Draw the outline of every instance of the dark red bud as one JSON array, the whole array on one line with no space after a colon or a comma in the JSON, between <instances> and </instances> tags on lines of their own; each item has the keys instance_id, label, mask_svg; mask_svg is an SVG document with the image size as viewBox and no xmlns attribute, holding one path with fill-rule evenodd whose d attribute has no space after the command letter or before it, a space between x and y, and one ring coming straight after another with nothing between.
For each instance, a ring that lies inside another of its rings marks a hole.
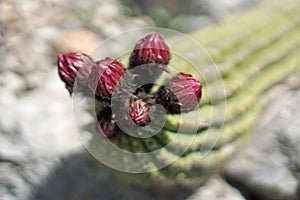
<instances>
[{"instance_id":1,"label":"dark red bud","mask_svg":"<svg viewBox=\"0 0 300 200\"><path fill-rule=\"evenodd\" d=\"M97 132L103 136L108 138L114 135L115 133L115 123L113 119L112 114L110 109L107 109L103 110L98 114L97 119L98 120L96 124L96 128Z\"/></svg>"},{"instance_id":2,"label":"dark red bud","mask_svg":"<svg viewBox=\"0 0 300 200\"><path fill-rule=\"evenodd\" d=\"M169 48L160 35L156 33L154 33L146 36L138 41L138 42L135 46L130 58L130 61L129 68L132 68L140 65L152 63L159 64L164 64L164 65L168 64L168 63L170 59L170 53Z\"/></svg>"},{"instance_id":3,"label":"dark red bud","mask_svg":"<svg viewBox=\"0 0 300 200\"><path fill-rule=\"evenodd\" d=\"M87 80L91 72L93 66L93 62L92 58L85 54L78 52L68 52L70 53L65 53L58 55L57 65L58 67L58 72L61 79L66 84L66 88L68 89L71 94L73 89L73 88L76 77L79 81L84 82Z\"/></svg>"},{"instance_id":4,"label":"dark red bud","mask_svg":"<svg viewBox=\"0 0 300 200\"><path fill-rule=\"evenodd\" d=\"M139 99L133 98L130 102L129 109L129 113L131 118L134 123L140 126L144 126L149 120L149 109L146 103Z\"/></svg>"},{"instance_id":5,"label":"dark red bud","mask_svg":"<svg viewBox=\"0 0 300 200\"><path fill-rule=\"evenodd\" d=\"M93 69L90 78L89 83L89 87L94 91L95 95L101 98L110 98L116 85L121 77L124 75L125 71L121 63L116 60L106 57L106 58L96 62L96 64Z\"/></svg>"},{"instance_id":6,"label":"dark red bud","mask_svg":"<svg viewBox=\"0 0 300 200\"><path fill-rule=\"evenodd\" d=\"M200 101L202 93L202 86L199 81L195 79L189 74L179 73L169 81L166 85L161 87L158 92L157 102L163 105L170 114L176 114L182 112L188 112L194 109Z\"/></svg>"}]
</instances>

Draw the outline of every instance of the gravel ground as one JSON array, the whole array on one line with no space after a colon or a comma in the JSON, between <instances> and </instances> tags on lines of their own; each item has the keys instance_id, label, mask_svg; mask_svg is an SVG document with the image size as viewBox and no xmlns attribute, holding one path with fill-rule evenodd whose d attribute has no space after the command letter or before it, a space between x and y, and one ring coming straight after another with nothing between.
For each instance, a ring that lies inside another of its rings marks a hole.
<instances>
[{"instance_id":1,"label":"gravel ground","mask_svg":"<svg viewBox=\"0 0 300 200\"><path fill-rule=\"evenodd\" d=\"M146 16L136 18L121 15L122 6L116 1L93 0L83 3L78 0L73 1L43 0L39 1L1 0L0 5L0 108L1 114L0 120L0 199L7 200L32 199L166 199L151 191L123 184L111 175L98 169L91 168L89 163L94 162L92 158L85 152L78 138L74 121L71 100L67 92L58 77L55 63L57 53L68 51L78 51L89 53L102 41L111 35L133 28L150 26L154 25L153 20ZM176 199L281 199L295 199L299 198L299 175L300 171L299 156L299 132L300 124L297 116L300 114L297 108L300 102L300 91L290 91L288 99L279 99L267 113L271 113L276 108L284 106L267 122L259 126L253 137L253 141L230 162L226 165L221 173L214 176L201 187L192 192L180 191L175 192ZM230 2L224 0L217 5L211 5L210 13L220 13L214 8L219 8L222 2L222 9L229 13L233 10L241 8L240 3L247 4L254 1L237 1ZM206 15L197 14L196 17L209 19L203 22L203 26L214 21Z\"/></svg>"}]
</instances>

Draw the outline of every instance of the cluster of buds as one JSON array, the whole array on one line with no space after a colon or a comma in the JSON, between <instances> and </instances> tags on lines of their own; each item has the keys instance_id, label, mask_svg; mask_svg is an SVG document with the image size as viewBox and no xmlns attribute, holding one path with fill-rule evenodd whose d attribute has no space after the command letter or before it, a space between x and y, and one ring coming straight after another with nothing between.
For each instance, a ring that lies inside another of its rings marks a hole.
<instances>
[{"instance_id":1,"label":"cluster of buds","mask_svg":"<svg viewBox=\"0 0 300 200\"><path fill-rule=\"evenodd\" d=\"M118 61L108 57L98 61L94 61L91 57L85 54L77 52L63 53L58 56L58 70L60 78L64 82L66 87L70 94L73 92L75 80L78 80L78 86L89 90L93 93L96 100L101 102L105 108L97 114L97 119L96 128L99 133L107 138L121 132L114 120L114 114L111 109L111 98L116 86L124 75L126 73L132 73L130 70L142 65L147 66L144 75L158 78L163 71L168 71L167 68L170 58L170 52L169 48L163 39L159 34L154 33L146 36L138 41L133 50L130 56L129 65L127 69ZM155 94L151 94L151 89L154 84L149 84L142 86L141 90L137 90L128 100L129 102L128 113L131 119L130 122L140 126L145 126L150 123L149 110L154 103L162 105L165 109L167 114L178 114L184 112L188 112L194 109L200 101L202 92L202 87L200 83L189 74L180 73L166 82ZM133 79L137 82L144 78L136 74L132 74ZM86 92L81 93L86 94Z\"/></svg>"}]
</instances>

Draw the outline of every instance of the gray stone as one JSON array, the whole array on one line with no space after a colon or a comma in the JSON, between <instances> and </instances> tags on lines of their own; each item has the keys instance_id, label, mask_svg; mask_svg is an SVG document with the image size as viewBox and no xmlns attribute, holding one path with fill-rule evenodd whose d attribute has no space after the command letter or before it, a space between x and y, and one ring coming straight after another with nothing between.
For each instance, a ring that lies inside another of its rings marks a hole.
<instances>
[{"instance_id":1,"label":"gray stone","mask_svg":"<svg viewBox=\"0 0 300 200\"><path fill-rule=\"evenodd\" d=\"M227 184L224 180L219 177L212 177L212 178L208 180L205 184L196 190L191 196L186 199L189 200L202 200L206 199L213 200L242 200L246 199L240 194L240 192L236 189Z\"/></svg>"},{"instance_id":2,"label":"gray stone","mask_svg":"<svg viewBox=\"0 0 300 200\"><path fill-rule=\"evenodd\" d=\"M185 32L188 32L202 28L206 26L215 22L215 19L207 15L203 15L201 16L197 15L193 15L181 14L175 17L174 18L174 19L169 22L168 26L173 29Z\"/></svg>"},{"instance_id":3,"label":"gray stone","mask_svg":"<svg viewBox=\"0 0 300 200\"><path fill-rule=\"evenodd\" d=\"M0 190L0 199L24 199L29 198L34 188L41 184L46 177L50 176L51 172L59 162L61 157L82 149L82 147L77 135L74 122L71 101L69 97L57 75L57 71L53 69L40 85L40 88L34 91L28 92L25 95L18 99L3 87L1 93L0 100L0 109L2 114L0 117L0 175L1 179Z\"/></svg>"},{"instance_id":4,"label":"gray stone","mask_svg":"<svg viewBox=\"0 0 300 200\"><path fill-rule=\"evenodd\" d=\"M23 61L27 66L27 67L30 72L35 71L45 71L50 68L52 67L53 58L51 52L52 54L52 49L51 44L54 39L58 33L58 30L54 27L49 27L45 26L47 27L43 27L35 29L31 32L26 42L26 47L31 50L26 52L26 57L24 57L24 61Z\"/></svg>"},{"instance_id":5,"label":"gray stone","mask_svg":"<svg viewBox=\"0 0 300 200\"><path fill-rule=\"evenodd\" d=\"M299 131L300 127L300 112L296 109L300 102L300 91L286 93L282 98L271 104L266 112L268 115L273 114L273 117L263 117L260 124L255 132L251 141L244 149L225 166L225 172L229 181L243 192L247 197L269 199L283 200L296 198L300 180L296 175L299 174L300 166L299 160L300 156L300 152L299 143L300 135Z\"/></svg>"},{"instance_id":6,"label":"gray stone","mask_svg":"<svg viewBox=\"0 0 300 200\"><path fill-rule=\"evenodd\" d=\"M197 14L205 14L213 17L217 19L221 19L230 14L238 10L249 7L258 3L261 0L220 0L216 2L215 1L203 0L191 0L190 7L192 13Z\"/></svg>"},{"instance_id":7,"label":"gray stone","mask_svg":"<svg viewBox=\"0 0 300 200\"><path fill-rule=\"evenodd\" d=\"M0 4L0 12L1 14L0 19L0 23L9 23L18 19L18 16L16 10L15 11L14 7L11 2L7 1L1 1Z\"/></svg>"},{"instance_id":8,"label":"gray stone","mask_svg":"<svg viewBox=\"0 0 300 200\"><path fill-rule=\"evenodd\" d=\"M22 90L25 86L25 82L22 77L13 72L9 71L6 71L0 74L0 90L6 90L11 92L12 93L16 93L19 91L17 90Z\"/></svg>"},{"instance_id":9,"label":"gray stone","mask_svg":"<svg viewBox=\"0 0 300 200\"><path fill-rule=\"evenodd\" d=\"M14 71L21 66L21 62L20 60L16 55L9 53L5 52L8 50L4 48L2 49L0 49L0 72L2 72L8 70Z\"/></svg>"}]
</instances>

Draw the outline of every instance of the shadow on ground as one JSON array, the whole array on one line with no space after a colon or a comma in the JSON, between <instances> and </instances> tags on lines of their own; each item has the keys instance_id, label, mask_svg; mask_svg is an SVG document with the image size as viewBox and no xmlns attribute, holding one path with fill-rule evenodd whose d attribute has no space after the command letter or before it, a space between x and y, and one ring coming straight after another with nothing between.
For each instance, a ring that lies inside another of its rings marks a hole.
<instances>
[{"instance_id":1,"label":"shadow on ground","mask_svg":"<svg viewBox=\"0 0 300 200\"><path fill-rule=\"evenodd\" d=\"M137 199L141 200L164 199L170 199L167 197L159 195L153 191L144 189L136 186L128 185L119 181L116 177L96 167L95 166L95 160L87 153L83 152L79 153L73 154L62 160L60 164L56 167L49 177L40 186L36 188L32 199L37 200L50 200L54 199L58 200L63 199L82 200L80 199L92 200L96 199L115 200L125 200L129 199L133 200ZM190 194L186 191L177 191L172 195L172 199L184 199Z\"/></svg>"}]
</instances>

